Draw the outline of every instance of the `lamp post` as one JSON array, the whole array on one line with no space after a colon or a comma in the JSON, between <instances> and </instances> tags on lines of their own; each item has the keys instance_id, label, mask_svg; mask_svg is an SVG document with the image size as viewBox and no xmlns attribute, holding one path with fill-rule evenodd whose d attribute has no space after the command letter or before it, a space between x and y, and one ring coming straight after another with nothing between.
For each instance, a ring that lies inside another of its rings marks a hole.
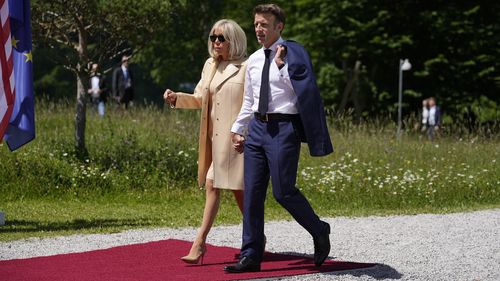
<instances>
[{"instance_id":1,"label":"lamp post","mask_svg":"<svg viewBox=\"0 0 500 281\"><path fill-rule=\"evenodd\" d=\"M399 81L398 102L398 121L397 134L398 140L401 136L402 124L402 99L403 95L402 91L403 77L403 71L407 71L411 69L411 65L408 59L400 59L399 64Z\"/></svg>"}]
</instances>

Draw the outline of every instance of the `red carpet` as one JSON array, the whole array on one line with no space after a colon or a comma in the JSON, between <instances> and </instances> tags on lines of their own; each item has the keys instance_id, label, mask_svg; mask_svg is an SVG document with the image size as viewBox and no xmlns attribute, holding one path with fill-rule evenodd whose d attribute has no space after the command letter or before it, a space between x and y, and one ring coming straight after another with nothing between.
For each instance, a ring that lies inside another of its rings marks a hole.
<instances>
[{"instance_id":1,"label":"red carpet","mask_svg":"<svg viewBox=\"0 0 500 281\"><path fill-rule=\"evenodd\" d=\"M223 266L236 262L235 255L239 253L239 249L224 247L219 247L208 245L208 250L205 256L204 265L187 265L178 259L190 250L191 242L175 240L162 241L131 245L80 253L4 261L0 261L0 280L4 281L19 280L33 280L42 281L71 280L75 281L84 280L122 280L188 280L192 281L201 280L234 280L275 277L347 270L371 267L375 264L334 261L328 261L319 268L315 267L312 259L299 256L270 253L266 253L261 272L240 274L228 274L223 272Z\"/></svg>"}]
</instances>

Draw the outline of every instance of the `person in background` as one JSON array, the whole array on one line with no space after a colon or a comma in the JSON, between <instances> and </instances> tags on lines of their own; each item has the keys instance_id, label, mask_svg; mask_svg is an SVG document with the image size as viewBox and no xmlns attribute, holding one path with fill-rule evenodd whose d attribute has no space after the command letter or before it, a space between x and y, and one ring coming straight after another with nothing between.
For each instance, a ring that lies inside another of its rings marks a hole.
<instances>
[{"instance_id":1,"label":"person in background","mask_svg":"<svg viewBox=\"0 0 500 281\"><path fill-rule=\"evenodd\" d=\"M112 86L113 96L118 103L123 105L127 109L129 105L134 99L134 86L133 75L129 67L129 56L124 55L122 58L120 67L115 68L113 72L112 81Z\"/></svg>"},{"instance_id":2,"label":"person in background","mask_svg":"<svg viewBox=\"0 0 500 281\"><path fill-rule=\"evenodd\" d=\"M431 141L435 139L437 133L441 126L441 113L440 109L437 105L436 102L436 98L432 97L428 99L429 113L427 123L428 128L427 129L428 137Z\"/></svg>"},{"instance_id":3,"label":"person in background","mask_svg":"<svg viewBox=\"0 0 500 281\"><path fill-rule=\"evenodd\" d=\"M90 87L88 90L88 94L90 94L91 101L93 105L97 110L100 117L104 117L105 113L105 104L107 101L107 96L108 92L105 84L105 78L99 71L99 65L95 62L92 66L90 76Z\"/></svg>"},{"instance_id":4,"label":"person in background","mask_svg":"<svg viewBox=\"0 0 500 281\"><path fill-rule=\"evenodd\" d=\"M195 89L193 94L174 92L170 88L166 90L163 97L174 108L201 109L201 120L199 136L198 181L200 186L205 185L206 198L202 224L194 241L188 255L181 258L185 263L194 263L203 262L203 257L206 251L206 240L218 211L220 202L220 189L232 190L238 206L242 212L243 204L243 155L233 150L230 133L230 129L240 110L243 98L244 84L246 65L246 55L247 41L245 33L235 21L223 19L216 22L211 29L208 39L208 51L211 57L206 60L202 71L201 78Z\"/></svg>"},{"instance_id":5,"label":"person in background","mask_svg":"<svg viewBox=\"0 0 500 281\"><path fill-rule=\"evenodd\" d=\"M429 114L429 112L428 99L424 99L422 102L422 109L421 118L422 116L421 123L421 130L422 132L426 132L427 130L427 125Z\"/></svg>"}]
</instances>

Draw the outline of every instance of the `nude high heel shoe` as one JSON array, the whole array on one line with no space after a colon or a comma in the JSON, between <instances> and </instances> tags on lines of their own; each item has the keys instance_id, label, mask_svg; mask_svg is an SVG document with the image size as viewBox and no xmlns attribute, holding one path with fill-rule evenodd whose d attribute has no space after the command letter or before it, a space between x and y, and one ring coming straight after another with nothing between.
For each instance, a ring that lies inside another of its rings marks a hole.
<instances>
[{"instance_id":1,"label":"nude high heel shoe","mask_svg":"<svg viewBox=\"0 0 500 281\"><path fill-rule=\"evenodd\" d=\"M189 264L198 264L200 261L202 266L203 264L203 260L204 256L207 251L206 245L205 244L201 244L203 245L198 246L195 253L187 255L188 256L181 257L181 260Z\"/></svg>"}]
</instances>

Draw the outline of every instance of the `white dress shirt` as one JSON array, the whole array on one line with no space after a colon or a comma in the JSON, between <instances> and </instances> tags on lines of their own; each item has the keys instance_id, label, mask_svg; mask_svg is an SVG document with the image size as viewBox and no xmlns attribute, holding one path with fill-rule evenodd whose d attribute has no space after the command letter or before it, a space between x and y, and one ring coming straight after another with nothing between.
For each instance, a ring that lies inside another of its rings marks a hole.
<instances>
[{"instance_id":1,"label":"white dress shirt","mask_svg":"<svg viewBox=\"0 0 500 281\"><path fill-rule=\"evenodd\" d=\"M100 80L98 76L93 76L91 79L91 87L92 97L94 98L98 98L100 93L99 94L100 87L99 89L99 84Z\"/></svg>"},{"instance_id":2,"label":"white dress shirt","mask_svg":"<svg viewBox=\"0 0 500 281\"><path fill-rule=\"evenodd\" d=\"M265 60L264 48L261 48L252 54L247 61L247 66L244 90L245 88L244 97L241 110L230 131L242 135L247 135L247 128L250 121L258 110L262 72ZM277 46L284 41L281 37L268 49L271 49L270 59L271 61L269 72L270 75L269 80L270 84L269 91L269 100L268 113L298 114L297 103L297 97L292 86L288 72L288 66L287 62L280 70L274 59L276 52Z\"/></svg>"},{"instance_id":3,"label":"white dress shirt","mask_svg":"<svg viewBox=\"0 0 500 281\"><path fill-rule=\"evenodd\" d=\"M428 125L431 126L435 126L436 124L436 106L434 106L429 109L428 121Z\"/></svg>"},{"instance_id":4,"label":"white dress shirt","mask_svg":"<svg viewBox=\"0 0 500 281\"><path fill-rule=\"evenodd\" d=\"M121 68L124 76L125 82L125 88L130 88L131 86L131 82L132 84L131 78L129 74L128 68L123 65L121 65Z\"/></svg>"},{"instance_id":5,"label":"white dress shirt","mask_svg":"<svg viewBox=\"0 0 500 281\"><path fill-rule=\"evenodd\" d=\"M422 112L422 123L423 125L427 125L427 124L429 117L429 109L427 107L423 107Z\"/></svg>"}]
</instances>

